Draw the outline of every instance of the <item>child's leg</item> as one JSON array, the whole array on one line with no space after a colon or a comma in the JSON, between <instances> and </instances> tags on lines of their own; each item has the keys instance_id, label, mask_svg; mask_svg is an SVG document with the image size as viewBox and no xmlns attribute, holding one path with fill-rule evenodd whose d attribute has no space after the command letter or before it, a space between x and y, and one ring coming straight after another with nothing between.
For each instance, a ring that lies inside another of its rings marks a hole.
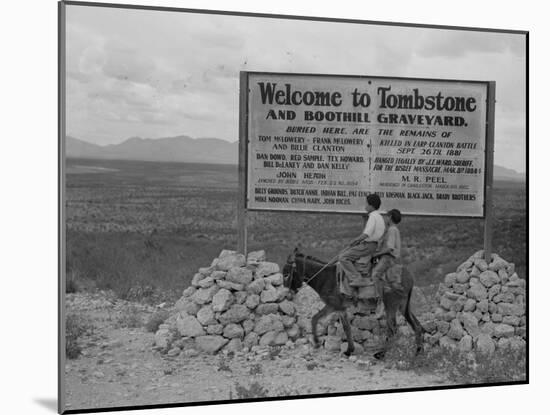
<instances>
[{"instance_id":1,"label":"child's leg","mask_svg":"<svg viewBox=\"0 0 550 415\"><path fill-rule=\"evenodd\" d=\"M377 263L374 267L372 273L372 277L378 295L381 299L383 294L384 280L384 276L386 272L394 263L393 258L389 255L382 255Z\"/></svg>"}]
</instances>

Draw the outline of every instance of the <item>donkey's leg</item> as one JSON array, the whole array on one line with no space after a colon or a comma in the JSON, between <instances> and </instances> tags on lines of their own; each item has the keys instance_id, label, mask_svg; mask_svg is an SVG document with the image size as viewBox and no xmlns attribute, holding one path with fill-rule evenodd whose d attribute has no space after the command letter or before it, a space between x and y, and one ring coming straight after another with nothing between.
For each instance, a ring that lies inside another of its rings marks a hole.
<instances>
[{"instance_id":1,"label":"donkey's leg","mask_svg":"<svg viewBox=\"0 0 550 415\"><path fill-rule=\"evenodd\" d=\"M317 325L319 320L329 314L333 311L334 311L333 307L327 304L317 313L312 317L312 331L314 347L319 347L319 343L317 333Z\"/></svg>"},{"instance_id":2,"label":"donkey's leg","mask_svg":"<svg viewBox=\"0 0 550 415\"><path fill-rule=\"evenodd\" d=\"M417 355L422 349L423 335L426 331L413 313L410 309L410 293L405 304L403 314L406 320L411 326L415 334L416 351Z\"/></svg>"},{"instance_id":3,"label":"donkey's leg","mask_svg":"<svg viewBox=\"0 0 550 415\"><path fill-rule=\"evenodd\" d=\"M351 326L348 319L346 311L345 310L341 312L340 313L340 319L342 323L346 336L348 344L347 350L344 354L347 356L349 356L353 353L354 349L354 344L351 331Z\"/></svg>"},{"instance_id":4,"label":"donkey's leg","mask_svg":"<svg viewBox=\"0 0 550 415\"><path fill-rule=\"evenodd\" d=\"M385 293L383 298L384 302L386 319L386 323L387 329L386 340L384 345L381 351L375 353L374 357L378 359L382 359L384 357L386 352L390 347L393 342L396 332L396 314L398 306L395 296L390 293Z\"/></svg>"}]
</instances>

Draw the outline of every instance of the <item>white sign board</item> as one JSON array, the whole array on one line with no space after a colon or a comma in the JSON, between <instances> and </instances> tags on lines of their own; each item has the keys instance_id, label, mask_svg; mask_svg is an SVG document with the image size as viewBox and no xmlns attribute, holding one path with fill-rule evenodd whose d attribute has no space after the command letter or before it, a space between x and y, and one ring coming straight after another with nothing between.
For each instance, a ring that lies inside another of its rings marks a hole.
<instances>
[{"instance_id":1,"label":"white sign board","mask_svg":"<svg viewBox=\"0 0 550 415\"><path fill-rule=\"evenodd\" d=\"M481 82L352 76L263 73L247 73L246 134L246 208L252 210L271 210L364 213L366 194L377 193L382 199L382 211L397 207L403 214L484 217L485 156L488 82Z\"/></svg>"}]
</instances>

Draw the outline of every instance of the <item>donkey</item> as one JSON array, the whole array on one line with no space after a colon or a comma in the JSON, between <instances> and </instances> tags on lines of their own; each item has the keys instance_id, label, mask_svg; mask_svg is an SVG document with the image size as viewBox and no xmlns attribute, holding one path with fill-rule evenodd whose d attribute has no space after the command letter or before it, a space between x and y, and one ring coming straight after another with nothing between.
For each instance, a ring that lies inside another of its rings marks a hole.
<instances>
[{"instance_id":1,"label":"donkey","mask_svg":"<svg viewBox=\"0 0 550 415\"><path fill-rule=\"evenodd\" d=\"M354 303L350 298L340 293L338 285L335 264L328 265L320 260L310 256L304 256L296 247L294 251L288 258L283 268L284 285L294 294L306 283L316 291L325 305L321 310L312 317L312 331L314 347L319 347L319 340L317 334L317 325L319 320L333 312L338 313L346 335L348 345L345 355L350 356L354 350L354 343L352 337L350 324L345 310ZM383 296L387 325L387 340L382 350L376 353L375 357L379 359L383 358L390 342L396 332L396 310L400 311L411 326L415 334L416 346L416 354L422 350L423 335L426 331L410 309L410 300L414 283L411 274L403 267L402 283L404 290L385 290Z\"/></svg>"}]
</instances>

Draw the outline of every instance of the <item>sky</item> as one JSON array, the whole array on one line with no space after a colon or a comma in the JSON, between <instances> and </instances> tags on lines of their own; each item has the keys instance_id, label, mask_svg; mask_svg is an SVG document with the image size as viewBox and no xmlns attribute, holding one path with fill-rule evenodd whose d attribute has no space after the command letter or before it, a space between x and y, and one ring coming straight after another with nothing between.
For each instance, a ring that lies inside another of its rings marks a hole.
<instances>
[{"instance_id":1,"label":"sky","mask_svg":"<svg viewBox=\"0 0 550 415\"><path fill-rule=\"evenodd\" d=\"M68 5L67 11L66 45L67 49L66 83L67 91L66 110L67 134L100 145L119 143L130 137L156 138L185 135L197 138L214 137L233 142L238 140L238 96L239 74L241 70L435 78L496 81L495 163L525 173L526 145L526 63L525 36L518 34L478 32L345 23L304 21L234 16L121 9Z\"/></svg>"}]
</instances>

